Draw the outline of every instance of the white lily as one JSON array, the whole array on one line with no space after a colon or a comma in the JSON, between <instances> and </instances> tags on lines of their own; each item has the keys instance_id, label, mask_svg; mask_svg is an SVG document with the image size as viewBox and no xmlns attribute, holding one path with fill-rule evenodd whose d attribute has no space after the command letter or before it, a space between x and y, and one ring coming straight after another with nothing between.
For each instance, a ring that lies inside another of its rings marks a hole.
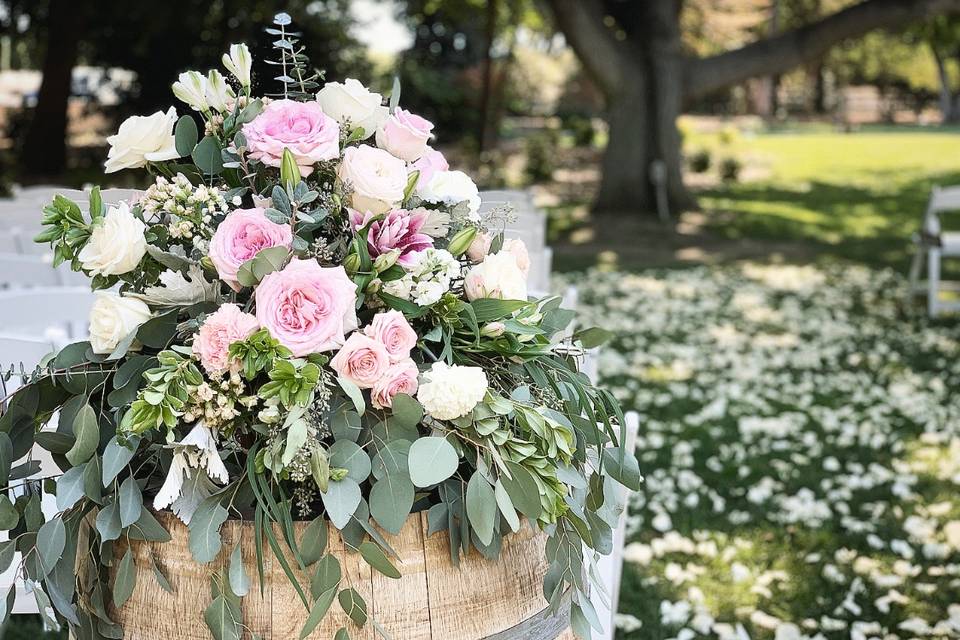
<instances>
[{"instance_id":1,"label":"white lily","mask_svg":"<svg viewBox=\"0 0 960 640\"><path fill-rule=\"evenodd\" d=\"M226 82L225 78L218 70L210 70L207 79L206 94L207 100L210 106L217 111L222 113L228 110L228 103L234 99L235 95L233 91Z\"/></svg>"},{"instance_id":2,"label":"white lily","mask_svg":"<svg viewBox=\"0 0 960 640\"><path fill-rule=\"evenodd\" d=\"M201 422L196 425L182 440L174 444L175 453L167 476L153 503L154 510L161 510L172 506L173 511L185 524L189 524L191 518L199 503L213 492L212 480L225 485L229 480L229 475L217 449L212 431Z\"/></svg>"},{"instance_id":3,"label":"white lily","mask_svg":"<svg viewBox=\"0 0 960 640\"><path fill-rule=\"evenodd\" d=\"M195 110L202 111L209 109L209 105L207 95L207 78L196 71L187 71L179 75L177 82L173 83L172 88L173 92L176 97L190 106Z\"/></svg>"},{"instance_id":4,"label":"white lily","mask_svg":"<svg viewBox=\"0 0 960 640\"><path fill-rule=\"evenodd\" d=\"M248 88L251 84L251 78L250 78L252 62L250 52L246 44L232 44L230 48L229 53L222 56L222 62L224 66L240 83L243 88Z\"/></svg>"}]
</instances>

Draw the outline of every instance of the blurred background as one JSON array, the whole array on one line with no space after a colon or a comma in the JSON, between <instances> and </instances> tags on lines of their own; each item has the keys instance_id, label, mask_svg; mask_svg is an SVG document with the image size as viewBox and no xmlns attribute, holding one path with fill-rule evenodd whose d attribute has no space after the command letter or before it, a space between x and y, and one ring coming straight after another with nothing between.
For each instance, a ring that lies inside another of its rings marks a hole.
<instances>
[{"instance_id":1,"label":"blurred background","mask_svg":"<svg viewBox=\"0 0 960 640\"><path fill-rule=\"evenodd\" d=\"M247 41L258 57L271 43L263 28L281 10L291 13L315 66L333 80L355 77L386 94L399 76L403 105L436 123L436 146L487 190L525 191L546 216L557 289L579 286L579 311L621 337L600 359L600 378L641 420L638 450L647 483L632 503L617 627L619 639L775 640L960 637L960 354L960 330L954 314L927 319L925 298L914 299L906 275L911 256L947 249L947 236L919 234L935 186L960 186L960 2L952 0L192 0L173 2L0 0L0 194L17 196L38 185L144 187L146 176L135 171L103 176L106 140L122 119L175 105L169 87L181 70L214 68L230 43ZM22 617L1 638L38 638L41 623ZM270 91L269 70L255 68L254 91ZM944 275L960 273L947 259ZM957 195L945 209L960 209Z\"/></svg>"}]
</instances>

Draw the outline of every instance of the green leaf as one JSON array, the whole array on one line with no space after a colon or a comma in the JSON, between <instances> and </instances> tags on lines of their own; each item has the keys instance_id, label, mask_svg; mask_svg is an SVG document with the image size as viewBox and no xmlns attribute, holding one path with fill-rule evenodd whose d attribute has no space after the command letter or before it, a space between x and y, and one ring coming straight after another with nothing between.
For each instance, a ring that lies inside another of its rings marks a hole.
<instances>
[{"instance_id":1,"label":"green leaf","mask_svg":"<svg viewBox=\"0 0 960 640\"><path fill-rule=\"evenodd\" d=\"M177 153L182 157L188 156L197 144L198 138L198 129L195 121L191 115L184 115L179 118L174 128L175 146Z\"/></svg>"},{"instance_id":2,"label":"green leaf","mask_svg":"<svg viewBox=\"0 0 960 640\"><path fill-rule=\"evenodd\" d=\"M163 573L157 563L155 558L151 552L150 558L152 571L155 579L161 588L168 593L173 594L174 590L166 576Z\"/></svg>"},{"instance_id":3,"label":"green leaf","mask_svg":"<svg viewBox=\"0 0 960 640\"><path fill-rule=\"evenodd\" d=\"M318 561L315 573L311 581L311 594L315 598L327 590L336 588L339 584L342 578L342 570L338 559L331 554L327 554Z\"/></svg>"},{"instance_id":4,"label":"green leaf","mask_svg":"<svg viewBox=\"0 0 960 640\"><path fill-rule=\"evenodd\" d=\"M4 479L8 478L13 460L13 447L12 442L9 436L6 432L0 432L0 478Z\"/></svg>"},{"instance_id":5,"label":"green leaf","mask_svg":"<svg viewBox=\"0 0 960 640\"><path fill-rule=\"evenodd\" d=\"M362 557L369 565L385 576L394 579L399 579L401 575L400 571L390 562L381 548L372 542L367 541L360 544L359 551Z\"/></svg>"},{"instance_id":6,"label":"green leaf","mask_svg":"<svg viewBox=\"0 0 960 640\"><path fill-rule=\"evenodd\" d=\"M362 498L358 483L349 476L338 482L330 481L327 492L321 493L321 498L330 520L341 531L349 522L351 517L359 505Z\"/></svg>"},{"instance_id":7,"label":"green leaf","mask_svg":"<svg viewBox=\"0 0 960 640\"><path fill-rule=\"evenodd\" d=\"M516 509L532 520L539 518L542 510L538 485L531 472L518 464L511 462L506 462L506 466L511 476L501 475L499 479L509 496Z\"/></svg>"},{"instance_id":8,"label":"green leaf","mask_svg":"<svg viewBox=\"0 0 960 640\"><path fill-rule=\"evenodd\" d=\"M120 472L131 460L136 450L139 443L139 437L132 437L128 439L129 447L120 444L115 435L108 443L103 453L102 472L102 483L105 488L115 479Z\"/></svg>"},{"instance_id":9,"label":"green leaf","mask_svg":"<svg viewBox=\"0 0 960 640\"><path fill-rule=\"evenodd\" d=\"M192 518L188 527L189 531L189 547L194 560L202 564L210 562L216 558L220 551L222 543L220 532L220 528L228 516L227 510L219 504L220 496L214 495L203 501L197 509Z\"/></svg>"},{"instance_id":10,"label":"green leaf","mask_svg":"<svg viewBox=\"0 0 960 640\"><path fill-rule=\"evenodd\" d=\"M137 569L133 555L129 545L126 551L118 566L113 589L113 600L116 607L119 608L123 606L132 595L136 585L137 577Z\"/></svg>"},{"instance_id":11,"label":"green leaf","mask_svg":"<svg viewBox=\"0 0 960 640\"><path fill-rule=\"evenodd\" d=\"M606 473L615 480L629 489L638 492L642 480L637 459L632 452L621 452L621 447L609 447L603 450L602 456L603 468Z\"/></svg>"},{"instance_id":12,"label":"green leaf","mask_svg":"<svg viewBox=\"0 0 960 640\"><path fill-rule=\"evenodd\" d=\"M280 170L281 184L284 188L290 190L301 182L301 176L299 168L295 159L289 148L284 148L281 160Z\"/></svg>"},{"instance_id":13,"label":"green leaf","mask_svg":"<svg viewBox=\"0 0 960 640\"><path fill-rule=\"evenodd\" d=\"M132 476L128 476L121 484L118 497L119 503L119 511L121 526L125 528L137 522L140 517L143 504L142 494L136 481Z\"/></svg>"},{"instance_id":14,"label":"green leaf","mask_svg":"<svg viewBox=\"0 0 960 640\"><path fill-rule=\"evenodd\" d=\"M597 327L592 327L575 332L573 336L574 341L579 340L582 346L587 349L595 348L605 343L614 338L616 334L610 331Z\"/></svg>"},{"instance_id":15,"label":"green leaf","mask_svg":"<svg viewBox=\"0 0 960 640\"><path fill-rule=\"evenodd\" d=\"M345 627L341 627L336 633L333 640L350 640L350 637L348 631Z\"/></svg>"},{"instance_id":16,"label":"green leaf","mask_svg":"<svg viewBox=\"0 0 960 640\"><path fill-rule=\"evenodd\" d=\"M76 440L73 446L65 455L71 464L75 466L87 461L96 452L100 436L96 415L90 404L85 404L78 412L73 424L73 432Z\"/></svg>"},{"instance_id":17,"label":"green leaf","mask_svg":"<svg viewBox=\"0 0 960 640\"><path fill-rule=\"evenodd\" d=\"M466 495L466 509L469 520L482 544L488 545L492 542L497 515L497 504L494 489L486 479L477 470L471 477L468 483Z\"/></svg>"},{"instance_id":18,"label":"green leaf","mask_svg":"<svg viewBox=\"0 0 960 640\"><path fill-rule=\"evenodd\" d=\"M456 472L459 462L459 458L456 451L450 443L443 437L431 436L417 439L411 446L408 461L410 479L416 487L427 487L444 481Z\"/></svg>"},{"instance_id":19,"label":"green leaf","mask_svg":"<svg viewBox=\"0 0 960 640\"><path fill-rule=\"evenodd\" d=\"M326 520L322 517L318 517L308 524L303 533L299 547L302 559L305 565L309 566L320 560L326 549L328 538L328 528Z\"/></svg>"},{"instance_id":20,"label":"green leaf","mask_svg":"<svg viewBox=\"0 0 960 640\"><path fill-rule=\"evenodd\" d=\"M347 440L341 440L336 442L329 448L328 455L330 467L347 469L347 476L360 483L369 477L371 470L371 461L367 453L354 442Z\"/></svg>"},{"instance_id":21,"label":"green leaf","mask_svg":"<svg viewBox=\"0 0 960 640\"><path fill-rule=\"evenodd\" d=\"M249 591L250 580L246 572L243 561L241 546L238 542L231 555L228 573L230 588L235 595L239 597L245 597Z\"/></svg>"},{"instance_id":22,"label":"green leaf","mask_svg":"<svg viewBox=\"0 0 960 640\"><path fill-rule=\"evenodd\" d=\"M20 517L19 513L6 493L0 493L0 530L7 531L13 529L19 523Z\"/></svg>"},{"instance_id":23,"label":"green leaf","mask_svg":"<svg viewBox=\"0 0 960 640\"><path fill-rule=\"evenodd\" d=\"M224 596L220 595L215 598L204 613L204 620L215 640L240 640L241 636L240 622L235 618L230 604Z\"/></svg>"},{"instance_id":24,"label":"green leaf","mask_svg":"<svg viewBox=\"0 0 960 640\"><path fill-rule=\"evenodd\" d=\"M407 183L404 190L402 201L405 202L409 199L415 188L419 180L420 174L420 170L414 170L408 174Z\"/></svg>"},{"instance_id":25,"label":"green leaf","mask_svg":"<svg viewBox=\"0 0 960 640\"><path fill-rule=\"evenodd\" d=\"M380 479L391 473L400 473L409 478L409 469L408 460L411 441L402 438L387 442L374 456L372 472L375 478Z\"/></svg>"},{"instance_id":26,"label":"green leaf","mask_svg":"<svg viewBox=\"0 0 960 640\"><path fill-rule=\"evenodd\" d=\"M499 478L495 485L494 490L496 501L499 509L501 513L513 532L519 531L520 527L520 522L515 508L510 497Z\"/></svg>"},{"instance_id":27,"label":"green leaf","mask_svg":"<svg viewBox=\"0 0 960 640\"><path fill-rule=\"evenodd\" d=\"M88 203L89 205L89 213L91 217L91 220L97 220L103 216L103 202L100 187L95 185L90 191Z\"/></svg>"},{"instance_id":28,"label":"green leaf","mask_svg":"<svg viewBox=\"0 0 960 640\"><path fill-rule=\"evenodd\" d=\"M192 151L191 157L199 170L208 175L217 175L223 171L223 165L220 147L215 138L211 136L207 136L202 139Z\"/></svg>"},{"instance_id":29,"label":"green leaf","mask_svg":"<svg viewBox=\"0 0 960 640\"><path fill-rule=\"evenodd\" d=\"M504 300L488 298L483 298L472 301L470 304L473 308L478 324L501 319L510 315L515 311L531 304L526 301L508 300Z\"/></svg>"},{"instance_id":30,"label":"green leaf","mask_svg":"<svg viewBox=\"0 0 960 640\"><path fill-rule=\"evenodd\" d=\"M81 465L76 467L72 467L57 479L56 484L56 494L57 510L63 511L72 507L84 496L84 477L85 465Z\"/></svg>"},{"instance_id":31,"label":"green leaf","mask_svg":"<svg viewBox=\"0 0 960 640\"><path fill-rule=\"evenodd\" d=\"M65 455L73 446L76 440L72 435L55 431L40 431L34 435L35 443L44 449L52 453L60 455Z\"/></svg>"},{"instance_id":32,"label":"green leaf","mask_svg":"<svg viewBox=\"0 0 960 640\"><path fill-rule=\"evenodd\" d=\"M302 640L311 634L319 624L330 608L336 595L336 586L323 592L315 601L311 607L310 612L299 637Z\"/></svg>"},{"instance_id":33,"label":"green leaf","mask_svg":"<svg viewBox=\"0 0 960 640\"><path fill-rule=\"evenodd\" d=\"M0 542L0 573L5 572L12 564L17 548L16 550L17 540L7 540Z\"/></svg>"},{"instance_id":34,"label":"green leaf","mask_svg":"<svg viewBox=\"0 0 960 640\"><path fill-rule=\"evenodd\" d=\"M66 530L62 518L55 517L42 525L37 533L36 546L41 568L45 575L49 574L62 556L66 542Z\"/></svg>"},{"instance_id":35,"label":"green leaf","mask_svg":"<svg viewBox=\"0 0 960 640\"><path fill-rule=\"evenodd\" d=\"M100 460L97 456L93 456L88 462L81 466L84 468L83 477L83 489L84 495L92 501L98 504L103 504L102 488L100 482L101 473L100 464Z\"/></svg>"},{"instance_id":36,"label":"green leaf","mask_svg":"<svg viewBox=\"0 0 960 640\"><path fill-rule=\"evenodd\" d=\"M371 515L383 529L395 535L399 533L410 513L414 501L415 489L407 474L400 472L394 472L386 475L370 488L369 505Z\"/></svg>"},{"instance_id":37,"label":"green leaf","mask_svg":"<svg viewBox=\"0 0 960 640\"><path fill-rule=\"evenodd\" d=\"M394 419L399 425L409 427L418 425L423 417L423 409L419 402L406 394L397 394L392 401L392 413Z\"/></svg>"},{"instance_id":38,"label":"green leaf","mask_svg":"<svg viewBox=\"0 0 960 640\"><path fill-rule=\"evenodd\" d=\"M142 509L140 519L132 526L128 530L127 535L132 539L157 542L167 542L171 540L170 534L156 519L148 509Z\"/></svg>"},{"instance_id":39,"label":"green leaf","mask_svg":"<svg viewBox=\"0 0 960 640\"><path fill-rule=\"evenodd\" d=\"M340 591L338 598L340 605L343 610L357 626L363 626L367 620L367 607L365 601L356 590L351 588Z\"/></svg>"},{"instance_id":40,"label":"green leaf","mask_svg":"<svg viewBox=\"0 0 960 640\"><path fill-rule=\"evenodd\" d=\"M103 542L119 539L121 529L118 506L116 500L112 500L97 513L96 520L96 528Z\"/></svg>"},{"instance_id":41,"label":"green leaf","mask_svg":"<svg viewBox=\"0 0 960 640\"><path fill-rule=\"evenodd\" d=\"M337 382L351 400L359 414L363 416L365 409L365 403L362 392L356 384L349 380L338 375Z\"/></svg>"}]
</instances>

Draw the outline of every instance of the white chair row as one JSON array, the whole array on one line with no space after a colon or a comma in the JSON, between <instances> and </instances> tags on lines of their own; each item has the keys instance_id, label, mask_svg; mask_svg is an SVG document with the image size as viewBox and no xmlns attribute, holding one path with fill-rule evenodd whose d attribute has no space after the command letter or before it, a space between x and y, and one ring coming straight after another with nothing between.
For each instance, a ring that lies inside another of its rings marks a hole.
<instances>
[{"instance_id":1,"label":"white chair row","mask_svg":"<svg viewBox=\"0 0 960 640\"><path fill-rule=\"evenodd\" d=\"M523 240L530 255L531 265L529 285L533 291L549 291L549 278L552 268L552 250L546 243L547 219L544 213L535 207L531 193L527 191L485 191L480 193L481 199L480 213L486 213L497 208L506 206L511 208L515 218L504 226L505 237Z\"/></svg>"},{"instance_id":2,"label":"white chair row","mask_svg":"<svg viewBox=\"0 0 960 640\"><path fill-rule=\"evenodd\" d=\"M945 282L941 280L941 263L943 257L960 257L960 231L944 231L940 215L948 212L960 213L960 186L943 187L935 186L932 191L924 216L921 232L915 236L916 250L911 266L909 275L910 297L919 293L926 293L929 317L935 317L944 311L960 311L960 286L955 282ZM927 263L927 281L922 282L920 277L924 259ZM954 296L951 300L944 300L941 295L944 290L953 292Z\"/></svg>"}]
</instances>

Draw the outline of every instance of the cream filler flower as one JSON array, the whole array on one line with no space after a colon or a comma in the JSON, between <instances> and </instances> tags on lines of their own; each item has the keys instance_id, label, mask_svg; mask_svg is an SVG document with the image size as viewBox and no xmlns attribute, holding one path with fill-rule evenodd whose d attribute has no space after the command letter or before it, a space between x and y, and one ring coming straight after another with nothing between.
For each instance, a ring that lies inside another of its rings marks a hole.
<instances>
[{"instance_id":1,"label":"cream filler flower","mask_svg":"<svg viewBox=\"0 0 960 640\"><path fill-rule=\"evenodd\" d=\"M218 451L213 432L200 421L183 439L173 444L175 451L168 474L153 503L154 510L160 510L172 507L173 511L185 524L189 524L191 518L200 502L211 494L209 481L213 480L224 486L229 480L229 475ZM195 490L188 494L184 492L185 483L189 483ZM194 475L201 473L205 475L206 483L203 477Z\"/></svg>"}]
</instances>

